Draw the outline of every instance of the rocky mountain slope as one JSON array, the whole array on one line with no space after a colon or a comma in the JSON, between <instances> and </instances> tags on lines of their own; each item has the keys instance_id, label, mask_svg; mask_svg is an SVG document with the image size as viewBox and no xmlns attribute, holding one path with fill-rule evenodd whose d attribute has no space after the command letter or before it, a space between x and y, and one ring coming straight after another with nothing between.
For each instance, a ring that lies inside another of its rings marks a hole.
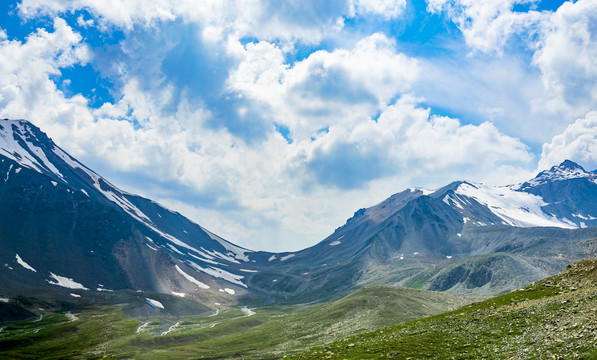
<instances>
[{"instance_id":1,"label":"rocky mountain slope","mask_svg":"<svg viewBox=\"0 0 597 360\"><path fill-rule=\"evenodd\" d=\"M194 299L213 308L218 304L305 303L335 298L359 287L375 284L390 284L453 292L496 294L515 289L560 271L567 264L581 258L597 256L597 175L568 160L521 184L497 187L458 181L436 190L407 189L372 207L356 211L353 217L328 237L313 247L292 253L256 252L234 245L184 217L148 199L122 191L66 153L33 124L23 120L0 120L0 282L3 296L22 293L24 288L48 288L97 292L128 290L161 293Z\"/></svg>"},{"instance_id":2,"label":"rocky mountain slope","mask_svg":"<svg viewBox=\"0 0 597 360\"><path fill-rule=\"evenodd\" d=\"M99 292L126 289L161 292L181 296L192 295L207 303L236 303L236 296L248 292L243 278L255 265L259 256L222 239L177 213L171 211L150 200L120 190L73 158L50 140L44 133L27 121L0 120L0 265L0 282L5 293L20 287L52 287L66 289L86 289Z\"/></svg>"},{"instance_id":3,"label":"rocky mountain slope","mask_svg":"<svg viewBox=\"0 0 597 360\"><path fill-rule=\"evenodd\" d=\"M569 160L524 183L499 188L459 181L437 190L410 189L394 195L376 206L358 210L353 217L326 239L312 247L296 253L281 254L271 259L272 266L246 278L250 287L283 299L300 299L309 301L338 291L375 283L394 284L434 290L470 293L497 294L513 290L562 270L566 264L583 258L597 256L597 176Z\"/></svg>"},{"instance_id":4,"label":"rocky mountain slope","mask_svg":"<svg viewBox=\"0 0 597 360\"><path fill-rule=\"evenodd\" d=\"M578 262L561 273L520 290L478 303L469 305L452 312L348 338L289 357L289 359L389 359L423 358L446 359L508 359L593 359L597 357L597 321L595 308L597 296L597 258Z\"/></svg>"}]
</instances>

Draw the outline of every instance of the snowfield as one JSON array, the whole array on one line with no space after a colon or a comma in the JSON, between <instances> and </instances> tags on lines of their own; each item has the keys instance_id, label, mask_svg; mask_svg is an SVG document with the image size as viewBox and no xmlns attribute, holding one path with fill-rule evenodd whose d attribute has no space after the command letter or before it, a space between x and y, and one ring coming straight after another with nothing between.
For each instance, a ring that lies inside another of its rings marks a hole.
<instances>
[{"instance_id":1,"label":"snowfield","mask_svg":"<svg viewBox=\"0 0 597 360\"><path fill-rule=\"evenodd\" d=\"M51 280L45 280L50 284L59 286L72 289L75 289L90 290L81 284L73 280L73 279L57 275L51 272L50 273L51 277L55 280L55 282L49 281Z\"/></svg>"},{"instance_id":2,"label":"snowfield","mask_svg":"<svg viewBox=\"0 0 597 360\"><path fill-rule=\"evenodd\" d=\"M148 298L145 298L147 304L154 308L157 308L164 309L164 307L162 303L156 300Z\"/></svg>"},{"instance_id":3,"label":"snowfield","mask_svg":"<svg viewBox=\"0 0 597 360\"><path fill-rule=\"evenodd\" d=\"M17 253L16 255L16 259L19 264L26 269L30 270L34 272L38 272L36 270L24 261L22 259Z\"/></svg>"},{"instance_id":4,"label":"snowfield","mask_svg":"<svg viewBox=\"0 0 597 360\"><path fill-rule=\"evenodd\" d=\"M514 190L512 187L491 187L479 184L462 183L454 193L465 196L473 199L485 206L508 225L522 227L531 227L538 226L545 227L578 228L575 224L562 220L556 218L543 212L541 207L547 205L542 198L538 196L524 192ZM455 199L451 199L455 206L462 209L467 204L463 204Z\"/></svg>"},{"instance_id":5,"label":"snowfield","mask_svg":"<svg viewBox=\"0 0 597 360\"><path fill-rule=\"evenodd\" d=\"M196 285L200 288L203 289L208 289L211 287L199 281L193 277L184 272L178 265L175 265L176 270L184 277L189 281Z\"/></svg>"}]
</instances>

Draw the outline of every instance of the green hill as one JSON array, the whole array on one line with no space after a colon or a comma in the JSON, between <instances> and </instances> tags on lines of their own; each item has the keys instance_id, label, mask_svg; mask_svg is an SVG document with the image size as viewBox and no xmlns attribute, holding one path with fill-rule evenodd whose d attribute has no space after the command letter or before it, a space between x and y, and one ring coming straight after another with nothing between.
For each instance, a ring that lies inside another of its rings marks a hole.
<instances>
[{"instance_id":1,"label":"green hill","mask_svg":"<svg viewBox=\"0 0 597 360\"><path fill-rule=\"evenodd\" d=\"M434 358L438 359L597 359L597 259L579 261L561 273L514 292L460 308L455 311L347 338L288 357L290 359L410 359Z\"/></svg>"},{"instance_id":2,"label":"green hill","mask_svg":"<svg viewBox=\"0 0 597 360\"><path fill-rule=\"evenodd\" d=\"M131 304L95 306L71 309L75 318L61 311L46 313L32 321L13 322L3 326L0 336L0 358L20 359L25 358L71 358L92 359L113 356L119 359L171 359L232 358L273 359L349 336L452 310L479 298L442 293L392 287L374 286L361 289L344 297L328 303L309 305L247 309L223 308L210 316L175 316L157 313L153 316L129 317L126 310ZM133 295L109 294L127 302L134 301ZM160 298L165 304L168 299Z\"/></svg>"}]
</instances>

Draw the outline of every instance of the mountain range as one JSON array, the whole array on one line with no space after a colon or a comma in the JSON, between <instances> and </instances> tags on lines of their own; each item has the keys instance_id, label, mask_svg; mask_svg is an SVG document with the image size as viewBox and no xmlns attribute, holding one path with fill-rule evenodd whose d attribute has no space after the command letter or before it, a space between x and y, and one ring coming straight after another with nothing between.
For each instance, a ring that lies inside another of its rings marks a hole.
<instances>
[{"instance_id":1,"label":"mountain range","mask_svg":"<svg viewBox=\"0 0 597 360\"><path fill-rule=\"evenodd\" d=\"M107 293L119 290L166 294L193 299L212 308L220 305L316 302L336 297L369 284L386 284L441 291L492 294L504 293L561 271L566 265L582 258L597 257L597 175L568 160L521 184L497 187L463 181L454 182L437 190L414 188L400 192L372 207L359 210L331 235L314 246L297 252L275 253L245 249L220 237L181 215L145 198L122 191L68 154L28 120L0 120L0 282L1 296L16 296L25 289L47 289L62 290L76 297L86 293ZM159 309L164 305L148 297L147 305Z\"/></svg>"}]
</instances>

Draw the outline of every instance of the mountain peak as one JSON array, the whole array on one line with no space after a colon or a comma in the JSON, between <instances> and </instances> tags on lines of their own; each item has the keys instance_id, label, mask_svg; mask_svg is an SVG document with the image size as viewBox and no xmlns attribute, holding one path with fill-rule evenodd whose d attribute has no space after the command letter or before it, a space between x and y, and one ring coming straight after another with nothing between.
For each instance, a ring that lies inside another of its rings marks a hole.
<instances>
[{"instance_id":1,"label":"mountain peak","mask_svg":"<svg viewBox=\"0 0 597 360\"><path fill-rule=\"evenodd\" d=\"M566 160L561 163L561 164L557 166L553 166L550 170L550 171L561 170L580 170L584 172L586 172L584 168L578 164L570 160Z\"/></svg>"},{"instance_id":2,"label":"mountain peak","mask_svg":"<svg viewBox=\"0 0 597 360\"><path fill-rule=\"evenodd\" d=\"M588 172L580 165L570 160L565 160L560 164L552 167L548 170L545 170L541 172L533 179L522 184L521 188L523 189L542 185L549 182L566 180L580 178L588 178L595 177L595 174Z\"/></svg>"}]
</instances>

